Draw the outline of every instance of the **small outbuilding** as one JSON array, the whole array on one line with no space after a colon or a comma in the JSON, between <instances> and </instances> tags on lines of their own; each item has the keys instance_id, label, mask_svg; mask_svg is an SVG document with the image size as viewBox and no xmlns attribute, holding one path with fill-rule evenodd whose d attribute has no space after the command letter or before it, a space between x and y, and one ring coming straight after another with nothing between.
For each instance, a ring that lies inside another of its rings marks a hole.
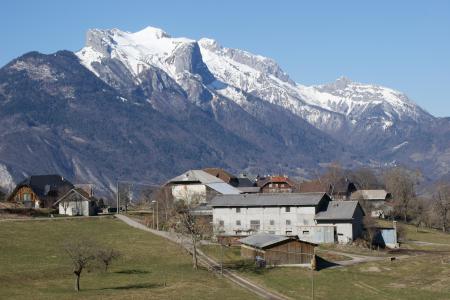
<instances>
[{"instance_id":1,"label":"small outbuilding","mask_svg":"<svg viewBox=\"0 0 450 300\"><path fill-rule=\"evenodd\" d=\"M81 188L72 189L64 195L54 204L58 206L60 216L61 215L78 216L92 216L97 214L97 205L95 198L94 198Z\"/></svg>"},{"instance_id":2,"label":"small outbuilding","mask_svg":"<svg viewBox=\"0 0 450 300\"><path fill-rule=\"evenodd\" d=\"M295 237L289 237L264 233L259 233L239 240L241 244L241 257L249 259L256 259L258 258L264 260L267 265L313 265L315 258L315 250L316 244L300 240Z\"/></svg>"}]
</instances>

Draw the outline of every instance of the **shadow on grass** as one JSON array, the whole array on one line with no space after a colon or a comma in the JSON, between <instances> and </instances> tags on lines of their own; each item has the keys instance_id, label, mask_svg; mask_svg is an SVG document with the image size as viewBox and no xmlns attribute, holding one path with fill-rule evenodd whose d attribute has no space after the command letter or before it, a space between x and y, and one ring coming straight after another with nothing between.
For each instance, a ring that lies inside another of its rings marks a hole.
<instances>
[{"instance_id":1,"label":"shadow on grass","mask_svg":"<svg viewBox=\"0 0 450 300\"><path fill-rule=\"evenodd\" d=\"M244 272L256 274L263 274L266 270L266 268L262 268L257 266L253 260L240 260L230 263L224 263L224 268L241 272Z\"/></svg>"},{"instance_id":2,"label":"shadow on grass","mask_svg":"<svg viewBox=\"0 0 450 300\"><path fill-rule=\"evenodd\" d=\"M316 271L318 271L332 267L340 265L335 263L324 259L318 256L316 256Z\"/></svg>"},{"instance_id":3,"label":"shadow on grass","mask_svg":"<svg viewBox=\"0 0 450 300\"><path fill-rule=\"evenodd\" d=\"M140 283L136 284L132 284L123 286L112 287L106 288L101 289L103 290L120 290L139 289L147 289L156 288L164 286L163 284L151 283Z\"/></svg>"},{"instance_id":4,"label":"shadow on grass","mask_svg":"<svg viewBox=\"0 0 450 300\"><path fill-rule=\"evenodd\" d=\"M117 271L114 273L123 274L147 274L151 273L149 271L133 269L129 269L131 270L125 270Z\"/></svg>"}]
</instances>

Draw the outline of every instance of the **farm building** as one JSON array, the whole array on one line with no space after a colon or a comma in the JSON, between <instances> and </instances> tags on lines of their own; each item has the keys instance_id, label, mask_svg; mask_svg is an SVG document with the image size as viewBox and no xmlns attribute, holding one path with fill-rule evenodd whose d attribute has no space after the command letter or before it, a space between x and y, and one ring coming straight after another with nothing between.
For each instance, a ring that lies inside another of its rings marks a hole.
<instances>
[{"instance_id":1,"label":"farm building","mask_svg":"<svg viewBox=\"0 0 450 300\"><path fill-rule=\"evenodd\" d=\"M7 201L19 203L29 208L51 208L57 200L60 197L66 193L74 187L74 185L66 179L59 175L37 175L35 176L30 176L18 184L8 198Z\"/></svg>"},{"instance_id":2,"label":"farm building","mask_svg":"<svg viewBox=\"0 0 450 300\"><path fill-rule=\"evenodd\" d=\"M261 232L286 236L298 236L300 239L314 243L332 243L336 242L347 243L360 236L363 229L362 218L363 212L357 201L332 201L326 193L262 193L258 194L228 195L218 195L211 202L213 221L216 232L216 236L220 239L226 239L232 241L241 237Z\"/></svg>"},{"instance_id":3,"label":"farm building","mask_svg":"<svg viewBox=\"0 0 450 300\"><path fill-rule=\"evenodd\" d=\"M336 231L337 239L338 243L348 243L362 236L363 232L363 218L365 214L358 201L332 201L328 203L328 207L323 211L319 212L315 217L317 225L334 226Z\"/></svg>"},{"instance_id":4,"label":"farm building","mask_svg":"<svg viewBox=\"0 0 450 300\"><path fill-rule=\"evenodd\" d=\"M58 206L59 214L63 215L76 216L91 216L97 214L97 208L96 201L93 196L88 193L84 190L80 188L74 188L61 197L61 198L54 204Z\"/></svg>"},{"instance_id":5,"label":"farm building","mask_svg":"<svg viewBox=\"0 0 450 300\"><path fill-rule=\"evenodd\" d=\"M168 181L167 185L171 187L172 196L176 199L188 202L194 201L200 203L208 203L215 195L222 194L232 194L236 195L241 193L238 189L227 183L218 177L212 175L202 170L190 170Z\"/></svg>"},{"instance_id":6,"label":"farm building","mask_svg":"<svg viewBox=\"0 0 450 300\"><path fill-rule=\"evenodd\" d=\"M264 233L260 233L239 240L241 243L241 257L249 259L255 259L258 257L262 258L268 265L312 265L315 258L315 254L314 250L317 245L306 241L303 241L293 237L288 237Z\"/></svg>"}]
</instances>

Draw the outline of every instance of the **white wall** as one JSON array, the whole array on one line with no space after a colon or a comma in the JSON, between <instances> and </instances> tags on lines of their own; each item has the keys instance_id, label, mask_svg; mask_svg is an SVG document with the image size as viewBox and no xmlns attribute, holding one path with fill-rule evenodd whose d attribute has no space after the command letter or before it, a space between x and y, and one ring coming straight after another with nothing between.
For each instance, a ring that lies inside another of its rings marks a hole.
<instances>
[{"instance_id":1,"label":"white wall","mask_svg":"<svg viewBox=\"0 0 450 300\"><path fill-rule=\"evenodd\" d=\"M260 228L259 232L263 232L272 233L280 235L284 235L291 230L291 234L296 235L298 234L299 226L314 225L315 207L290 207L290 212L286 212L286 207L242 207L238 213L236 208L213 208L213 222L216 228L220 229L225 234L232 235L236 234L236 230L245 231L249 229L251 228L250 223L251 220L260 220ZM223 227L219 227L220 221L223 221ZM237 225L237 221L241 221L241 225ZM290 225L285 221L290 220ZM274 224L270 224L272 220ZM246 234L243 231L241 234Z\"/></svg>"},{"instance_id":2,"label":"white wall","mask_svg":"<svg viewBox=\"0 0 450 300\"><path fill-rule=\"evenodd\" d=\"M58 207L59 209L59 214L72 216L77 215L89 216L89 201L85 200L83 201L78 201L60 202ZM64 209L64 206L66 206L66 209Z\"/></svg>"}]
</instances>

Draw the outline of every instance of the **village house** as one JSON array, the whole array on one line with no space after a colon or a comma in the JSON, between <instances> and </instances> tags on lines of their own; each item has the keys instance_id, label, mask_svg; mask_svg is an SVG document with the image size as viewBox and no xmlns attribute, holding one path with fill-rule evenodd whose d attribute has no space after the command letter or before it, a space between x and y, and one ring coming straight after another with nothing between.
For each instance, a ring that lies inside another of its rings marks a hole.
<instances>
[{"instance_id":1,"label":"village house","mask_svg":"<svg viewBox=\"0 0 450 300\"><path fill-rule=\"evenodd\" d=\"M295 189L295 183L290 179L286 176L269 176L265 177L259 177L257 181L257 185L260 189L260 193L291 193L296 190Z\"/></svg>"},{"instance_id":2,"label":"village house","mask_svg":"<svg viewBox=\"0 0 450 300\"><path fill-rule=\"evenodd\" d=\"M238 240L241 244L241 257L254 260L258 258L264 261L268 265L276 266L291 265L303 265L310 266L314 265L315 251L316 244L300 240L295 237L289 237L264 233L260 233Z\"/></svg>"},{"instance_id":3,"label":"village house","mask_svg":"<svg viewBox=\"0 0 450 300\"><path fill-rule=\"evenodd\" d=\"M7 201L17 203L29 208L51 208L58 199L60 197L66 193L74 187L74 185L66 179L59 175L33 175L20 182L9 196Z\"/></svg>"},{"instance_id":4,"label":"village house","mask_svg":"<svg viewBox=\"0 0 450 300\"><path fill-rule=\"evenodd\" d=\"M225 195L231 194L232 195L237 195L241 193L238 189L227 183L218 177L212 175L202 170L190 170L170 180L165 184L170 186L173 199L185 201L189 203L193 201L200 203L208 203L214 196L222 194Z\"/></svg>"},{"instance_id":5,"label":"village house","mask_svg":"<svg viewBox=\"0 0 450 300\"><path fill-rule=\"evenodd\" d=\"M298 236L300 239L314 243L332 243L336 242L347 243L361 236L362 232L362 217L364 213L359 204L348 201L340 206L335 204L326 193L281 193L275 194L262 193L258 194L230 195L218 195L211 202L213 221L217 237L221 239L226 238L231 240L261 232L286 236ZM341 214L341 208L349 211Z\"/></svg>"},{"instance_id":6,"label":"village house","mask_svg":"<svg viewBox=\"0 0 450 300\"><path fill-rule=\"evenodd\" d=\"M392 206L389 205L389 202L392 198L391 193L389 193L383 189L376 190L359 190L352 193L350 198L361 203L369 210L372 217L384 218L392 213Z\"/></svg>"},{"instance_id":7,"label":"village house","mask_svg":"<svg viewBox=\"0 0 450 300\"><path fill-rule=\"evenodd\" d=\"M92 193L88 193L85 189L79 188L73 188L60 198L54 204L58 206L59 213L60 215L79 216L92 216L97 214L97 203Z\"/></svg>"}]
</instances>

